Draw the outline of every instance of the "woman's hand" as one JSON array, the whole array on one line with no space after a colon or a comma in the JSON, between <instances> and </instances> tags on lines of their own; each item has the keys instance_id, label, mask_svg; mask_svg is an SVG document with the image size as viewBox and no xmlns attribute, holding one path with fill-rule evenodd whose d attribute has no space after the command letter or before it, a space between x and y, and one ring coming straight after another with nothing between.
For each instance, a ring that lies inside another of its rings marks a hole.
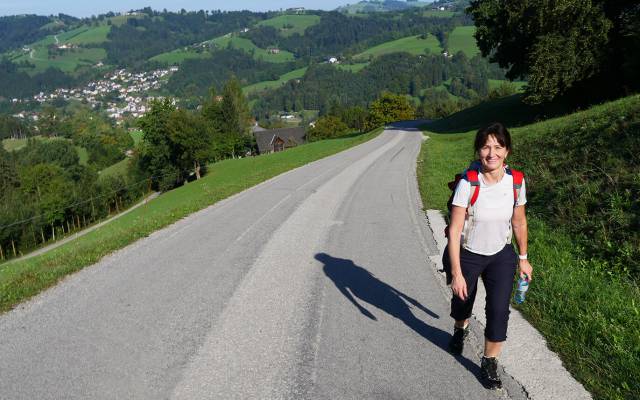
<instances>
[{"instance_id":1,"label":"woman's hand","mask_svg":"<svg viewBox=\"0 0 640 400\"><path fill-rule=\"evenodd\" d=\"M459 275L460 276L453 276L451 284L451 288L454 295L460 298L461 300L466 301L467 297L467 287L466 282L463 276Z\"/></svg>"},{"instance_id":2,"label":"woman's hand","mask_svg":"<svg viewBox=\"0 0 640 400\"><path fill-rule=\"evenodd\" d=\"M533 269L531 265L528 260L524 259L526 260L519 260L519 276L524 279L524 275L526 274L530 282L532 279L532 275Z\"/></svg>"}]
</instances>

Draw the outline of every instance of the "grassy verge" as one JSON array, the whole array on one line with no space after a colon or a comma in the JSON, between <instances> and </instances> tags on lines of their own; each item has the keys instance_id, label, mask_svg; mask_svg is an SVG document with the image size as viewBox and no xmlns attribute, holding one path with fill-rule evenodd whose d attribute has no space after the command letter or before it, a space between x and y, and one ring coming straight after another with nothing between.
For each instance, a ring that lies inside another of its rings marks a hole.
<instances>
[{"instance_id":1,"label":"grassy verge","mask_svg":"<svg viewBox=\"0 0 640 400\"><path fill-rule=\"evenodd\" d=\"M588 259L583 258L571 235L561 228L549 226L546 221L531 216L536 210L531 208L529 215L529 252L535 271L535 277L525 303L518 307L524 315L546 338L550 348L560 355L566 368L598 399L634 399L640 390L640 301L640 292L637 285L611 272L606 266L606 260ZM426 131L429 137L421 151L417 172L421 194L426 208L444 210L450 192L445 184L458 172L467 166L472 157L472 143L475 131L445 134ZM566 125L591 116L574 115L525 126L511 130L515 145L523 142L525 138L540 135L559 134ZM459 116L464 127L464 118Z\"/></svg>"},{"instance_id":2,"label":"grassy verge","mask_svg":"<svg viewBox=\"0 0 640 400\"><path fill-rule=\"evenodd\" d=\"M223 161L210 166L208 174L200 180L163 194L149 203L78 239L37 257L0 266L0 311L7 311L19 303L35 295L53 285L65 276L97 262L104 256L129 244L192 213L284 172L341 151L371 139L379 134L382 130L378 129L365 134L307 144L283 152L257 157Z\"/></svg>"}]
</instances>

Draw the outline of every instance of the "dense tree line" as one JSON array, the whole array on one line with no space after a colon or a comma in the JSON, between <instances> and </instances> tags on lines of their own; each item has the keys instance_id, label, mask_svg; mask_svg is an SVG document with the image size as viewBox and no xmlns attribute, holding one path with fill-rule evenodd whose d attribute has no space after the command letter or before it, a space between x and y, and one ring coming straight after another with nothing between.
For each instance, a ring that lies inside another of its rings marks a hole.
<instances>
[{"instance_id":1,"label":"dense tree line","mask_svg":"<svg viewBox=\"0 0 640 400\"><path fill-rule=\"evenodd\" d=\"M61 87L73 87L78 83L78 79L55 68L49 68L42 72L31 76L25 72L19 70L19 66L3 57L0 61L0 97L11 98L24 98L40 92L48 92Z\"/></svg>"},{"instance_id":2,"label":"dense tree line","mask_svg":"<svg viewBox=\"0 0 640 400\"><path fill-rule=\"evenodd\" d=\"M212 58L200 59L190 59L183 62L179 71L172 75L166 87L169 92L182 97L199 96L206 96L209 86L214 86L218 91L233 76L240 80L243 85L270 80L277 80L279 76L297 67L295 63L270 63L254 59L251 55L244 51L230 48L213 52Z\"/></svg>"},{"instance_id":3,"label":"dense tree line","mask_svg":"<svg viewBox=\"0 0 640 400\"><path fill-rule=\"evenodd\" d=\"M288 37L281 37L275 28L267 26L255 27L242 35L253 41L258 47L265 48L269 46L276 45L293 53L298 57L324 57L332 55L344 55L355 54L377 44L407 36L430 33L442 38L444 32L451 31L454 27L463 23L466 17L440 18L424 16L418 9L400 13L389 13L371 14L365 18L348 16L338 12L331 12L321 13L321 19L319 23L306 29L304 35L294 34Z\"/></svg>"},{"instance_id":4,"label":"dense tree line","mask_svg":"<svg viewBox=\"0 0 640 400\"><path fill-rule=\"evenodd\" d=\"M21 119L14 117L10 115L4 115L0 114L0 140L8 138L25 138L29 137L33 135L32 127L28 123Z\"/></svg>"},{"instance_id":5,"label":"dense tree line","mask_svg":"<svg viewBox=\"0 0 640 400\"><path fill-rule=\"evenodd\" d=\"M9 153L0 146L0 253L3 258L11 257L85 226L110 214L121 209L136 199L146 189L146 185L128 186L124 178L119 177L99 179L95 167L80 165L78 155L71 141L61 138L45 141L31 139L25 148Z\"/></svg>"},{"instance_id":6,"label":"dense tree line","mask_svg":"<svg viewBox=\"0 0 640 400\"><path fill-rule=\"evenodd\" d=\"M477 27L476 37L482 53L508 70L508 77L513 78L528 77L527 100L532 103L547 102L566 93L579 102L623 95L640 89L640 78L637 72L640 68L640 6L637 1L599 0L577 0L541 3L534 0L507 2L499 0L473 0L469 9Z\"/></svg>"},{"instance_id":7,"label":"dense tree line","mask_svg":"<svg viewBox=\"0 0 640 400\"><path fill-rule=\"evenodd\" d=\"M0 54L9 50L18 49L25 45L39 40L51 33L48 29L40 29L45 25L53 21L50 17L31 15L24 15L22 16L4 16L0 17Z\"/></svg>"},{"instance_id":8,"label":"dense tree line","mask_svg":"<svg viewBox=\"0 0 640 400\"><path fill-rule=\"evenodd\" d=\"M329 64L317 64L310 66L303 79L290 81L281 88L257 96L253 112L260 118L266 118L271 114L280 111L300 111L304 109L319 109L322 115L326 113L332 101L337 101L344 106L354 106L359 105L365 107L383 91L419 97L425 89L441 85L450 79L449 89L454 94L463 98L485 97L488 93L488 79L497 79L504 78L504 73L497 66L489 64L478 55L470 60L461 52L449 59L440 55L414 56L407 53L400 53L379 57L368 66L357 73L342 70Z\"/></svg>"}]
</instances>

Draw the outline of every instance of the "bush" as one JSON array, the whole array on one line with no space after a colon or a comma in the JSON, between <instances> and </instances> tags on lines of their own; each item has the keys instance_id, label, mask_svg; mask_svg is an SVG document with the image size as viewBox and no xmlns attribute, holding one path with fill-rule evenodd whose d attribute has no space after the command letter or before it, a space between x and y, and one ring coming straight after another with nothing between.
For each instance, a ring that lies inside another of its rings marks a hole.
<instances>
[{"instance_id":1,"label":"bush","mask_svg":"<svg viewBox=\"0 0 640 400\"><path fill-rule=\"evenodd\" d=\"M338 117L329 115L329 116L320 117L316 122L314 127L310 129L307 134L308 141L315 141L325 139L338 137L343 135L348 132L348 126Z\"/></svg>"}]
</instances>

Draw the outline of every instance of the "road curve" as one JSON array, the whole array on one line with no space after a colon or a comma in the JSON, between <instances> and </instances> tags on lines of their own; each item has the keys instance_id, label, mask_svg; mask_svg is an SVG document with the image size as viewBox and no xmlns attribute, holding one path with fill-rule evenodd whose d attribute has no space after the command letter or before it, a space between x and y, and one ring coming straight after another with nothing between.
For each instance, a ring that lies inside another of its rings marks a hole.
<instances>
[{"instance_id":1,"label":"road curve","mask_svg":"<svg viewBox=\"0 0 640 400\"><path fill-rule=\"evenodd\" d=\"M487 392L478 381L477 342L467 347L462 357L452 357L445 350L452 324L443 292L426 260L437 251L420 209L415 176L415 162L423 137L409 124L400 124L367 143L284 174L190 216L90 266L0 318L0 398L19 399L397 399L522 398L517 390Z\"/></svg>"}]
</instances>

